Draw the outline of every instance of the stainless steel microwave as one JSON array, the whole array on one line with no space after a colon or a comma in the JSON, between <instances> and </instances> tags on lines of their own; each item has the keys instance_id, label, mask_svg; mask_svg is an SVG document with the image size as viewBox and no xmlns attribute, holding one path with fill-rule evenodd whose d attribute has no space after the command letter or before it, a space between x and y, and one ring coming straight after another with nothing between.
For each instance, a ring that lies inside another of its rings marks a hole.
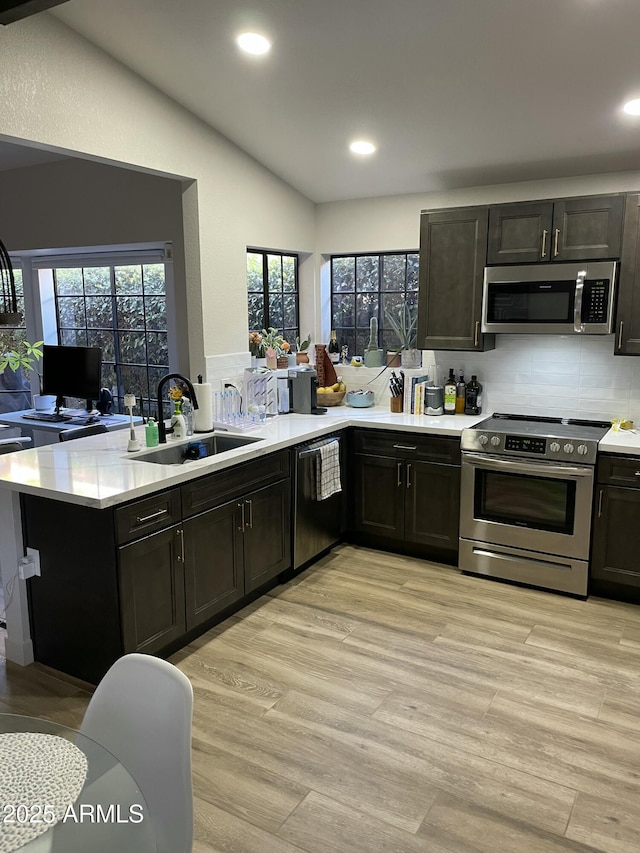
<instances>
[{"instance_id":1,"label":"stainless steel microwave","mask_svg":"<svg viewBox=\"0 0 640 853\"><path fill-rule=\"evenodd\" d=\"M613 332L617 261L599 262L490 267L485 268L482 307L482 331L487 333L608 334Z\"/></svg>"}]
</instances>

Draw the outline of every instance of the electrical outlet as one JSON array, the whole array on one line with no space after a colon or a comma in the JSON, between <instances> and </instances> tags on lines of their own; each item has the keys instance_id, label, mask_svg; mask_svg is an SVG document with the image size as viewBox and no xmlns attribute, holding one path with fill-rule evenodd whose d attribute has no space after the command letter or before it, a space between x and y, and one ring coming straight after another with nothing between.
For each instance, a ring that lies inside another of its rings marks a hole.
<instances>
[{"instance_id":1,"label":"electrical outlet","mask_svg":"<svg viewBox=\"0 0 640 853\"><path fill-rule=\"evenodd\" d=\"M32 559L28 557L24 557L19 560L18 565L18 572L21 579L25 580L35 575L35 565Z\"/></svg>"},{"instance_id":2,"label":"electrical outlet","mask_svg":"<svg viewBox=\"0 0 640 853\"><path fill-rule=\"evenodd\" d=\"M33 561L34 567L34 574L41 577L40 559L40 555L38 550L33 548L27 547L26 552L27 557Z\"/></svg>"}]
</instances>

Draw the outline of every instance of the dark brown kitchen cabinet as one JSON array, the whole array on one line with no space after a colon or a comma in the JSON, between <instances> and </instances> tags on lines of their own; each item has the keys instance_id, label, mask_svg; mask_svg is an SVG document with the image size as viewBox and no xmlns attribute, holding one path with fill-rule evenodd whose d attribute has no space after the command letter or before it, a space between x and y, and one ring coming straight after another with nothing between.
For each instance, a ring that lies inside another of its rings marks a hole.
<instances>
[{"instance_id":1,"label":"dark brown kitchen cabinet","mask_svg":"<svg viewBox=\"0 0 640 853\"><path fill-rule=\"evenodd\" d=\"M620 257L625 206L625 196L621 194L499 205L490 207L487 253L487 265L573 261L604 259L616 259Z\"/></svg>"},{"instance_id":2,"label":"dark brown kitchen cabinet","mask_svg":"<svg viewBox=\"0 0 640 853\"><path fill-rule=\"evenodd\" d=\"M186 632L185 616L184 577L182 557L182 529L177 525L120 548L118 557L119 571L120 613L124 653L139 652L153 654L179 639Z\"/></svg>"},{"instance_id":3,"label":"dark brown kitchen cabinet","mask_svg":"<svg viewBox=\"0 0 640 853\"><path fill-rule=\"evenodd\" d=\"M623 587L633 588L635 592L640 592L640 564L637 557L640 552L640 457L600 456L598 463L593 528L590 592L604 591L598 585L615 589Z\"/></svg>"},{"instance_id":4,"label":"dark brown kitchen cabinet","mask_svg":"<svg viewBox=\"0 0 640 853\"><path fill-rule=\"evenodd\" d=\"M43 576L27 580L35 660L92 683L97 684L111 664L124 653L136 651L169 654L241 605L246 597L267 586L291 565L291 544L289 451L283 450L191 480L179 487L168 489L112 508L96 509L26 494L20 495L25 545L39 550Z\"/></svg>"},{"instance_id":5,"label":"dark brown kitchen cabinet","mask_svg":"<svg viewBox=\"0 0 640 853\"><path fill-rule=\"evenodd\" d=\"M220 506L188 519L183 523L185 550L185 585L187 630L203 624L267 583L290 567L290 485L287 479L238 497Z\"/></svg>"},{"instance_id":6,"label":"dark brown kitchen cabinet","mask_svg":"<svg viewBox=\"0 0 640 853\"><path fill-rule=\"evenodd\" d=\"M356 430L354 440L354 531L358 540L389 546L401 544L426 556L445 562L455 563L457 559L460 486L460 453L458 440L437 436L417 436L413 434Z\"/></svg>"},{"instance_id":7,"label":"dark brown kitchen cabinet","mask_svg":"<svg viewBox=\"0 0 640 853\"><path fill-rule=\"evenodd\" d=\"M640 194L634 194L627 197L618 288L614 351L614 355L640 355Z\"/></svg>"},{"instance_id":8,"label":"dark brown kitchen cabinet","mask_svg":"<svg viewBox=\"0 0 640 853\"><path fill-rule=\"evenodd\" d=\"M419 310L418 315L418 347L424 349L480 351L493 349L495 343L494 336L481 334L481 313L483 278L486 256L489 207L471 207L421 213L420 233Z\"/></svg>"},{"instance_id":9,"label":"dark brown kitchen cabinet","mask_svg":"<svg viewBox=\"0 0 640 853\"><path fill-rule=\"evenodd\" d=\"M242 505L240 501L233 501L184 521L186 626L189 630L204 623L242 598L244 594L242 543Z\"/></svg>"}]
</instances>

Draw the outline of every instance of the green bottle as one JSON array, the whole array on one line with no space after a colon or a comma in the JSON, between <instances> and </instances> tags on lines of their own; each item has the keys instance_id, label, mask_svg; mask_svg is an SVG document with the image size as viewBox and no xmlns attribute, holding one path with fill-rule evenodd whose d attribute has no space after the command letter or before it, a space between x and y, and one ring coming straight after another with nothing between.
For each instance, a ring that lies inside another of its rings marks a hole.
<instances>
[{"instance_id":1,"label":"green bottle","mask_svg":"<svg viewBox=\"0 0 640 853\"><path fill-rule=\"evenodd\" d=\"M444 415L452 415L456 413L456 400L457 386L453 368L449 372L449 376L444 385Z\"/></svg>"}]
</instances>

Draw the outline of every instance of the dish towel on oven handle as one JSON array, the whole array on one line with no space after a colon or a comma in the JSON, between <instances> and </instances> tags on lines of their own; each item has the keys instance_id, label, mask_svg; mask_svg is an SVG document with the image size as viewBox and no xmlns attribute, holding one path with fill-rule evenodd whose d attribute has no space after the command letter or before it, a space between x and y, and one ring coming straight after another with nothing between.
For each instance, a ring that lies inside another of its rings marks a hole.
<instances>
[{"instance_id":1,"label":"dish towel on oven handle","mask_svg":"<svg viewBox=\"0 0 640 853\"><path fill-rule=\"evenodd\" d=\"M340 469L340 444L338 439L332 439L319 447L316 458L316 501L323 501L335 494L342 491Z\"/></svg>"}]
</instances>

